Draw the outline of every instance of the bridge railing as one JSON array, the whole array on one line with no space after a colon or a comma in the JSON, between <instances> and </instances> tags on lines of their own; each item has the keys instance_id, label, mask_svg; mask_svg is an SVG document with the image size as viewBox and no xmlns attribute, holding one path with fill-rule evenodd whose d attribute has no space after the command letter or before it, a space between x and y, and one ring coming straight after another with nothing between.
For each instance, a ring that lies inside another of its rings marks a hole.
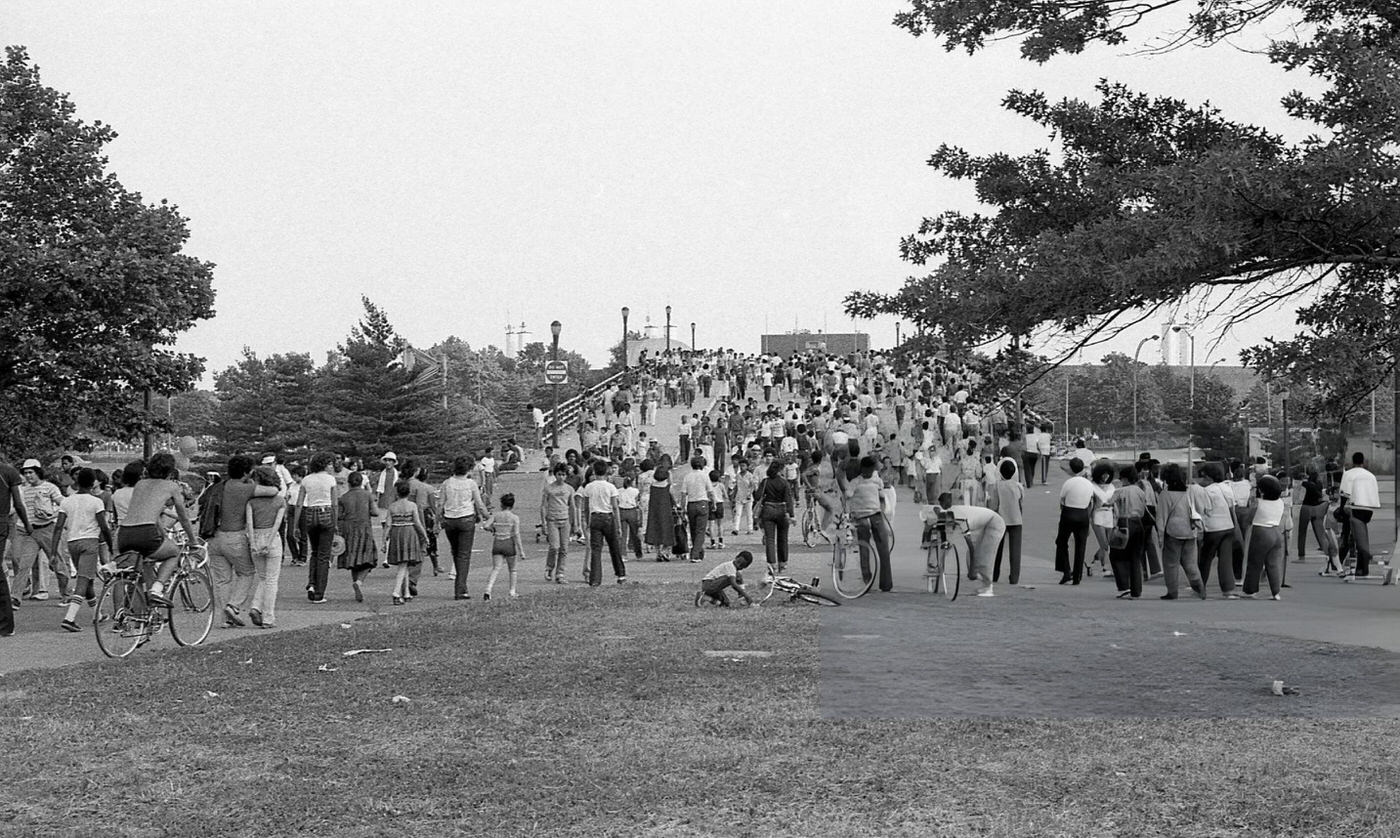
<instances>
[{"instance_id":1,"label":"bridge railing","mask_svg":"<svg viewBox=\"0 0 1400 838\"><path fill-rule=\"evenodd\" d=\"M546 440L550 440L556 427L561 436L566 429L576 424L582 412L585 402L606 390L610 385L621 382L626 374L625 369L600 381L567 400L560 402L558 407L544 412L545 423L544 430Z\"/></svg>"}]
</instances>

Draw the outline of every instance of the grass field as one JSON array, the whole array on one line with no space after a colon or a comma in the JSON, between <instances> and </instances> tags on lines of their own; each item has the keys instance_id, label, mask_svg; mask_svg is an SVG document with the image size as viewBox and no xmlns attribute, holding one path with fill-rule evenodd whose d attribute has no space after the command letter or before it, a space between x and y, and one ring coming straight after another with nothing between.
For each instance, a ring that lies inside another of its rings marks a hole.
<instances>
[{"instance_id":1,"label":"grass field","mask_svg":"<svg viewBox=\"0 0 1400 838\"><path fill-rule=\"evenodd\" d=\"M779 605L757 609L694 609L682 585L573 587L508 601L439 608L187 650L140 650L131 660L9 675L0 682L0 710L9 721L0 830L5 834L200 835L601 835L1060 836L1395 835L1400 818L1396 722L1288 720L827 720L818 708L818 608ZM703 650L768 650L774 656L738 660L704 656ZM341 651L366 647L392 650L348 658Z\"/></svg>"}]
</instances>

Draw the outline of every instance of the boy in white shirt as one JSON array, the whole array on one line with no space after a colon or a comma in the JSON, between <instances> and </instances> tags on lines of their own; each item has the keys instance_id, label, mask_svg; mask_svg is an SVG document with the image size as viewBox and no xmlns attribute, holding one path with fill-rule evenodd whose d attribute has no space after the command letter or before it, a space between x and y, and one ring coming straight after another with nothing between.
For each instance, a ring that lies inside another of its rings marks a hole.
<instances>
[{"instance_id":1,"label":"boy in white shirt","mask_svg":"<svg viewBox=\"0 0 1400 838\"><path fill-rule=\"evenodd\" d=\"M726 592L731 587L751 606L756 604L743 585L742 571L752 564L753 557L750 551L745 550L738 553L734 560L719 564L703 577L700 590L695 594L694 602L697 607L706 604L726 607L730 605Z\"/></svg>"},{"instance_id":2,"label":"boy in white shirt","mask_svg":"<svg viewBox=\"0 0 1400 838\"><path fill-rule=\"evenodd\" d=\"M78 612L85 600L90 602L94 600L93 580L96 576L100 557L100 545L105 543L111 549L113 533L108 522L103 500L92 493L96 482L96 474L90 467L77 470L75 492L62 501L54 530L51 555L57 555L61 539L66 529L69 555L76 571L61 626L65 631L76 632L82 630L76 621Z\"/></svg>"}]
</instances>

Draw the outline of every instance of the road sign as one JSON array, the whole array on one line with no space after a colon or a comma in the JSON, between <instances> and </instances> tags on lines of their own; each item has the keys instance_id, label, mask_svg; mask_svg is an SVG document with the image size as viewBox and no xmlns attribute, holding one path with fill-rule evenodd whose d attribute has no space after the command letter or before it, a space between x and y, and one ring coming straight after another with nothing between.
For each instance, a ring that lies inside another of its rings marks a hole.
<instances>
[{"instance_id":1,"label":"road sign","mask_svg":"<svg viewBox=\"0 0 1400 838\"><path fill-rule=\"evenodd\" d=\"M563 361L548 361L545 365L544 379L546 384L556 385L568 383L568 372L567 363Z\"/></svg>"}]
</instances>

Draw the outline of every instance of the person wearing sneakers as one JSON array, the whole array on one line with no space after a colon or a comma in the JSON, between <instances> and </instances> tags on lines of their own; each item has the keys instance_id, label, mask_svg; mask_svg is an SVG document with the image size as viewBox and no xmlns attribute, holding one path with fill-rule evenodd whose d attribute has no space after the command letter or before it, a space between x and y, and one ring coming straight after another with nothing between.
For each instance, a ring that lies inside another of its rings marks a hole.
<instances>
[{"instance_id":1,"label":"person wearing sneakers","mask_svg":"<svg viewBox=\"0 0 1400 838\"><path fill-rule=\"evenodd\" d=\"M1258 591L1261 571L1267 574L1273 600L1281 600L1280 591L1283 580L1284 558L1284 534L1282 523L1285 511L1282 499L1282 485L1277 477L1267 474L1257 479L1258 498L1253 517L1243 584L1243 598L1254 599Z\"/></svg>"},{"instance_id":2,"label":"person wearing sneakers","mask_svg":"<svg viewBox=\"0 0 1400 838\"><path fill-rule=\"evenodd\" d=\"M564 573L566 552L571 524L570 517L573 506L574 489L567 483L568 466L559 462L551 468L552 480L543 487L540 508L541 524L548 546L546 558L546 581L552 581L558 584L566 584Z\"/></svg>"},{"instance_id":3,"label":"person wearing sneakers","mask_svg":"<svg viewBox=\"0 0 1400 838\"><path fill-rule=\"evenodd\" d=\"M1197 559L1197 536L1202 530L1201 510L1209 505L1209 497L1201 486L1188 482L1185 471L1179 464L1171 463L1163 468L1161 474L1165 487L1157 499L1163 537L1162 553L1164 580L1168 592L1160 599L1173 600L1178 598L1180 575L1184 573L1193 592L1202 599L1207 598Z\"/></svg>"},{"instance_id":4,"label":"person wearing sneakers","mask_svg":"<svg viewBox=\"0 0 1400 838\"><path fill-rule=\"evenodd\" d=\"M1369 567L1372 556L1369 537L1369 524L1374 514L1380 507L1378 483L1374 474L1367 469L1364 454L1358 451L1352 454L1352 467L1346 470L1340 481L1339 492L1349 520L1351 536L1356 555L1354 578L1366 578L1369 574Z\"/></svg>"},{"instance_id":5,"label":"person wearing sneakers","mask_svg":"<svg viewBox=\"0 0 1400 838\"><path fill-rule=\"evenodd\" d=\"M202 544L189 519L183 485L173 478L177 475L173 455L167 452L160 452L151 457L145 468L145 475L134 487L126 517L118 524L116 552L133 551L158 564L149 591L149 598L157 604L165 605L164 588L173 574L180 549L173 539L165 535L160 523L165 510L172 506L190 545Z\"/></svg>"},{"instance_id":6,"label":"person wearing sneakers","mask_svg":"<svg viewBox=\"0 0 1400 838\"><path fill-rule=\"evenodd\" d=\"M1209 504L1202 510L1204 534L1199 549L1198 564L1203 584L1208 583L1212 565L1218 559L1219 588L1226 599L1238 599L1232 559L1234 541L1240 538L1235 513L1234 498L1228 487L1223 484L1225 473L1223 465L1213 462L1200 464L1199 471L1201 485L1206 491Z\"/></svg>"},{"instance_id":7,"label":"person wearing sneakers","mask_svg":"<svg viewBox=\"0 0 1400 838\"><path fill-rule=\"evenodd\" d=\"M63 500L54 529L51 555L58 555L62 536L67 531L68 554L76 571L67 602L67 609L60 626L71 633L82 630L76 620L79 611L84 602L95 603L93 580L96 576L100 557L100 544L106 544L110 548L113 539L103 500L93 492L97 482L95 472L89 468L81 468L76 471L75 492Z\"/></svg>"},{"instance_id":8,"label":"person wearing sneakers","mask_svg":"<svg viewBox=\"0 0 1400 838\"><path fill-rule=\"evenodd\" d=\"M993 597L993 567L997 551L1006 532L1006 524L1001 515L987 507L970 505L954 505L952 493L945 492L939 495L938 503L941 508L950 512L967 539L972 551L967 579L983 584L976 595L980 597Z\"/></svg>"},{"instance_id":9,"label":"person wearing sneakers","mask_svg":"<svg viewBox=\"0 0 1400 838\"><path fill-rule=\"evenodd\" d=\"M285 496L280 494L255 497L248 502L246 509L246 525L256 581L248 613L250 621L259 628L274 628L276 624L275 602L278 590L283 553L282 526L286 517L287 504ZM274 464L265 464L254 468L251 479L259 486L281 488L281 480Z\"/></svg>"},{"instance_id":10,"label":"person wearing sneakers","mask_svg":"<svg viewBox=\"0 0 1400 838\"><path fill-rule=\"evenodd\" d=\"M53 526L58 514L63 495L56 485L46 479L41 465L37 459L27 459L21 467L22 484L20 488L20 497L29 522L28 529L15 534L16 571L15 578L15 595L20 596L34 572L36 563L42 559L43 563L38 566L38 585L30 590L29 598L40 601L48 599L47 584L50 571L58 573L59 595L67 595L68 579L66 564L58 564L59 554L49 552L53 539Z\"/></svg>"},{"instance_id":11,"label":"person wearing sneakers","mask_svg":"<svg viewBox=\"0 0 1400 838\"><path fill-rule=\"evenodd\" d=\"M706 573L701 582L701 588L695 595L694 602L697 607L707 603L712 605L726 607L730 605L726 592L729 588L733 588L750 606L757 604L745 588L743 582L742 571L752 564L753 556L749 550L739 552L733 560L721 563Z\"/></svg>"}]
</instances>

